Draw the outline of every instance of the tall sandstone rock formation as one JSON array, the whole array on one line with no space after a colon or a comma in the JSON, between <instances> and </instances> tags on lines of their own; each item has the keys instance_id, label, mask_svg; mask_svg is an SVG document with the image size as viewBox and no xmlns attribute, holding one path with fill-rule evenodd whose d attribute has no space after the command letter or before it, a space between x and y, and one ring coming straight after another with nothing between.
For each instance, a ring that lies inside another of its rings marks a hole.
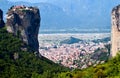
<instances>
[{"instance_id":1,"label":"tall sandstone rock formation","mask_svg":"<svg viewBox=\"0 0 120 78\"><path fill-rule=\"evenodd\" d=\"M0 8L0 29L2 26L3 28L5 24L3 20L3 12Z\"/></svg>"},{"instance_id":2,"label":"tall sandstone rock formation","mask_svg":"<svg viewBox=\"0 0 120 78\"><path fill-rule=\"evenodd\" d=\"M40 16L39 9L35 7L18 6L17 6L13 6L8 10L7 15L7 20L6 24L7 30L8 32L12 33L17 36L26 44L31 48L28 50L35 52L37 52L38 54L39 50L38 35L40 23L40 19L41 21Z\"/></svg>"},{"instance_id":3,"label":"tall sandstone rock formation","mask_svg":"<svg viewBox=\"0 0 120 78\"><path fill-rule=\"evenodd\" d=\"M117 51L120 51L120 5L116 6L114 9L113 7L112 14L112 18L111 16L112 21L112 25L111 38L112 45L111 48L111 55L112 57L117 56L115 55L119 52Z\"/></svg>"}]
</instances>

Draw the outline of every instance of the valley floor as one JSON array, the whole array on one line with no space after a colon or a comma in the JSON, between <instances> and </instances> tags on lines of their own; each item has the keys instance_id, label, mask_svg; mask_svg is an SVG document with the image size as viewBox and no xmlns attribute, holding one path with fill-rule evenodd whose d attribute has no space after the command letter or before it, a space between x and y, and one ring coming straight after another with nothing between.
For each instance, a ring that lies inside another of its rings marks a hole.
<instances>
[{"instance_id":1,"label":"valley floor","mask_svg":"<svg viewBox=\"0 0 120 78\"><path fill-rule=\"evenodd\" d=\"M58 63L63 65L67 67L74 68L79 68L81 69L86 68L92 65L94 65L94 66L98 64L103 63L108 59L109 55L109 51L108 47L110 44L110 33L89 33L85 34L39 34L39 40L40 46L39 50L42 56L44 56L49 59L55 62L56 63ZM80 39L80 41L78 42L74 42L72 41L76 41L72 39L73 40L69 39L72 37L75 39ZM70 44L66 43L63 42L65 40L69 42L73 42L73 43ZM63 43L61 43L62 41Z\"/></svg>"}]
</instances>

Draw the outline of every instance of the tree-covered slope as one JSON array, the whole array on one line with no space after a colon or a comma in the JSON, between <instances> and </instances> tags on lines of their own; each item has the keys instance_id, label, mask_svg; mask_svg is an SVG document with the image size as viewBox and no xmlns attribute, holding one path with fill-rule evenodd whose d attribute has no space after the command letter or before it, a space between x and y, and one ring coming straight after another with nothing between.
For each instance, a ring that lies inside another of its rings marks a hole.
<instances>
[{"instance_id":1,"label":"tree-covered slope","mask_svg":"<svg viewBox=\"0 0 120 78\"><path fill-rule=\"evenodd\" d=\"M7 33L6 29L5 28L1 28L0 31L0 78L120 78L120 56L119 54L114 58L110 60L104 64L99 65L87 68L88 69L78 70L80 69L70 71L66 68L58 65L43 57L40 58L35 56L35 54L30 52L26 52L21 50L21 46L24 45L19 38L15 37L11 34Z\"/></svg>"},{"instance_id":2,"label":"tree-covered slope","mask_svg":"<svg viewBox=\"0 0 120 78\"><path fill-rule=\"evenodd\" d=\"M58 77L59 78L120 78L120 54L119 54L114 58L109 60L109 61L104 64L99 65L87 68L88 69L80 70L75 70L72 72L64 72L59 74Z\"/></svg>"},{"instance_id":3,"label":"tree-covered slope","mask_svg":"<svg viewBox=\"0 0 120 78\"><path fill-rule=\"evenodd\" d=\"M43 57L39 58L40 57L36 57L34 53L26 52L21 50L21 46L25 44L21 42L22 41L18 39L20 38L15 37L11 34L7 33L6 29L5 28L1 28L0 31L0 78L51 78L59 72L62 72L68 70L68 69L58 65L47 59Z\"/></svg>"}]
</instances>

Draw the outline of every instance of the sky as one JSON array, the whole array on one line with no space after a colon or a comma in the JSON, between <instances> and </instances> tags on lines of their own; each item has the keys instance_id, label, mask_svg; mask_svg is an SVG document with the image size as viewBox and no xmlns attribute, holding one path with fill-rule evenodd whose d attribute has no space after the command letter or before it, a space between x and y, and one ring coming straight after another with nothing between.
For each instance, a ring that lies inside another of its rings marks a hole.
<instances>
[{"instance_id":1,"label":"sky","mask_svg":"<svg viewBox=\"0 0 120 78\"><path fill-rule=\"evenodd\" d=\"M7 0L9 1L18 2L16 1L21 1L34 3L41 2L46 2L48 0Z\"/></svg>"}]
</instances>

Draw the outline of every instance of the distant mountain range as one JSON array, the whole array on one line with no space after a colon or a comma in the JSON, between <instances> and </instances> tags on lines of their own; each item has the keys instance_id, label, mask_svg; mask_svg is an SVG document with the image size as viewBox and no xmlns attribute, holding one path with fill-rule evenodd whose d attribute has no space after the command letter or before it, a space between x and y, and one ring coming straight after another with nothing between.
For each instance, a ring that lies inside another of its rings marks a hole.
<instances>
[{"instance_id":1,"label":"distant mountain range","mask_svg":"<svg viewBox=\"0 0 120 78\"><path fill-rule=\"evenodd\" d=\"M71 0L59 0L61 1L55 0L49 0L45 2L34 3L22 2L12 2L5 0L0 0L0 8L6 13L9 8L13 5L23 5L32 6L36 6L41 9L40 10L42 20L41 21L41 30L44 29L52 29L56 30L63 29L69 29L73 28L82 29L92 29L96 28L101 29L110 29L111 27L110 18L111 18L110 16L112 8L120 3L120 1L118 0L114 1L114 0L109 1L101 0L92 0L94 1L86 0L75 0L77 1Z\"/></svg>"}]
</instances>

